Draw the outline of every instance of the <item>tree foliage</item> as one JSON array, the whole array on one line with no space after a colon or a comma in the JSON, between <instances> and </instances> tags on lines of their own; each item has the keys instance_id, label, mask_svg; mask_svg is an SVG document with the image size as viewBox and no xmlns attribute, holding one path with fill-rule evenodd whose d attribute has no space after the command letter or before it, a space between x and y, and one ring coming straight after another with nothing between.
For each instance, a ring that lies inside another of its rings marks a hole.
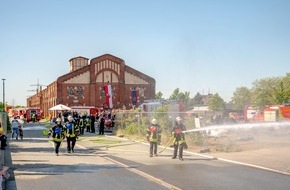
<instances>
[{"instance_id":1,"label":"tree foliage","mask_svg":"<svg viewBox=\"0 0 290 190\"><path fill-rule=\"evenodd\" d=\"M4 106L2 101L1 103L0 101L0 111L4 110L3 109L3 105Z\"/></svg>"},{"instance_id":2,"label":"tree foliage","mask_svg":"<svg viewBox=\"0 0 290 190\"><path fill-rule=\"evenodd\" d=\"M233 97L231 98L231 102L233 105L233 110L243 110L246 105L250 105L251 103L251 90L246 87L239 87L241 88L236 88L236 89L233 94Z\"/></svg>"},{"instance_id":3,"label":"tree foliage","mask_svg":"<svg viewBox=\"0 0 290 190\"><path fill-rule=\"evenodd\" d=\"M233 108L236 110L242 110L244 105L249 104L247 105L252 105L260 108L264 108L266 105L285 104L290 103L290 73L287 73L286 76L282 77L270 77L257 80L252 83L252 87L249 89L245 87L241 87L236 89L233 95L231 102L233 104Z\"/></svg>"},{"instance_id":4,"label":"tree foliage","mask_svg":"<svg viewBox=\"0 0 290 190\"><path fill-rule=\"evenodd\" d=\"M178 100L179 98L180 91L179 88L176 88L170 96L169 99L172 100Z\"/></svg>"},{"instance_id":5,"label":"tree foliage","mask_svg":"<svg viewBox=\"0 0 290 190\"><path fill-rule=\"evenodd\" d=\"M224 100L220 97L218 93L214 94L210 99L209 104L208 106L210 110L217 111L221 111L225 110L225 104Z\"/></svg>"},{"instance_id":6,"label":"tree foliage","mask_svg":"<svg viewBox=\"0 0 290 190\"><path fill-rule=\"evenodd\" d=\"M190 100L191 100L190 96L190 92L184 91L186 92L180 92L180 89L178 88L176 88L173 92L169 98L171 100L175 100L180 101L184 103L188 106L190 106Z\"/></svg>"},{"instance_id":7,"label":"tree foliage","mask_svg":"<svg viewBox=\"0 0 290 190\"><path fill-rule=\"evenodd\" d=\"M253 95L252 98L252 104L258 107L262 108L266 106L266 105L281 104L289 103L290 97L290 87L289 82L290 84L290 77L288 73L285 77L273 77L256 80L253 84L253 86L251 90Z\"/></svg>"},{"instance_id":8,"label":"tree foliage","mask_svg":"<svg viewBox=\"0 0 290 190\"><path fill-rule=\"evenodd\" d=\"M158 99L162 99L163 94L160 90L157 94L156 92L155 98Z\"/></svg>"},{"instance_id":9,"label":"tree foliage","mask_svg":"<svg viewBox=\"0 0 290 190\"><path fill-rule=\"evenodd\" d=\"M204 103L202 97L202 95L198 92L194 97L192 100L193 107L194 106L202 106Z\"/></svg>"}]
</instances>

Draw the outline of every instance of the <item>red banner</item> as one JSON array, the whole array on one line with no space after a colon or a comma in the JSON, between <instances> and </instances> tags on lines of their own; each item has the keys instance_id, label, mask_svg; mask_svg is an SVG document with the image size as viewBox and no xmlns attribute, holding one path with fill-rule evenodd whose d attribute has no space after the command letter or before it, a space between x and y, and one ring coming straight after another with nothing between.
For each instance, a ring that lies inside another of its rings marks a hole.
<instances>
[{"instance_id":1,"label":"red banner","mask_svg":"<svg viewBox=\"0 0 290 190\"><path fill-rule=\"evenodd\" d=\"M105 84L104 88L106 96L106 102L109 108L113 108L112 93L112 88L110 84L106 85Z\"/></svg>"}]
</instances>

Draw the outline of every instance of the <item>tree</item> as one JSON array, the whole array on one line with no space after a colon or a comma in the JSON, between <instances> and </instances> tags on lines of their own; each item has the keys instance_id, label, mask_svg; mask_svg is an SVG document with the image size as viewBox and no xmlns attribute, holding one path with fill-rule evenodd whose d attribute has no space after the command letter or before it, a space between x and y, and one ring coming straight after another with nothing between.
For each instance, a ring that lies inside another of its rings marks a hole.
<instances>
[{"instance_id":1,"label":"tree","mask_svg":"<svg viewBox=\"0 0 290 190\"><path fill-rule=\"evenodd\" d=\"M282 78L280 82L278 91L276 97L276 99L279 104L283 104L290 103L290 73L287 73L285 77Z\"/></svg>"},{"instance_id":2,"label":"tree","mask_svg":"<svg viewBox=\"0 0 290 190\"><path fill-rule=\"evenodd\" d=\"M199 106L204 105L203 98L202 100L202 95L198 92L194 97L192 101L194 102L192 103L194 107L195 106Z\"/></svg>"},{"instance_id":3,"label":"tree","mask_svg":"<svg viewBox=\"0 0 290 190\"><path fill-rule=\"evenodd\" d=\"M178 100L179 99L179 95L180 91L179 88L176 88L170 96L169 99L172 100Z\"/></svg>"},{"instance_id":4,"label":"tree","mask_svg":"<svg viewBox=\"0 0 290 190\"><path fill-rule=\"evenodd\" d=\"M290 73L287 73L285 77L270 77L257 80L252 83L252 88L248 89L244 87L237 88L233 95L231 102L233 105L235 110L242 110L240 109L244 106L243 105L249 104L259 108L263 108L267 105L280 104L285 104L290 103Z\"/></svg>"},{"instance_id":5,"label":"tree","mask_svg":"<svg viewBox=\"0 0 290 190\"><path fill-rule=\"evenodd\" d=\"M250 105L251 103L251 90L246 87L239 87L238 89L237 87L233 94L233 97L231 98L231 102L233 105L233 110L243 110L246 105Z\"/></svg>"},{"instance_id":6,"label":"tree","mask_svg":"<svg viewBox=\"0 0 290 190\"><path fill-rule=\"evenodd\" d=\"M261 79L254 82L253 81L253 86L251 90L253 96L252 97L252 104L257 107L262 108L266 106L267 105L278 104L282 103L285 98L283 83L281 83L282 78L280 77L270 77L268 78Z\"/></svg>"},{"instance_id":7,"label":"tree","mask_svg":"<svg viewBox=\"0 0 290 190\"><path fill-rule=\"evenodd\" d=\"M180 101L184 103L188 106L190 105L190 92L185 91L184 93L182 92L180 92L179 88L176 88L173 92L169 98L171 100L175 100Z\"/></svg>"},{"instance_id":8,"label":"tree","mask_svg":"<svg viewBox=\"0 0 290 190\"><path fill-rule=\"evenodd\" d=\"M190 100L190 92L185 91L184 93L182 92L180 92L178 96L179 97L179 101L180 100L184 103L188 105Z\"/></svg>"},{"instance_id":9,"label":"tree","mask_svg":"<svg viewBox=\"0 0 290 190\"><path fill-rule=\"evenodd\" d=\"M217 111L221 111L225 110L225 101L220 97L218 93L214 94L210 99L209 104L208 106L210 110Z\"/></svg>"},{"instance_id":10,"label":"tree","mask_svg":"<svg viewBox=\"0 0 290 190\"><path fill-rule=\"evenodd\" d=\"M156 99L162 99L163 94L160 90L155 96Z\"/></svg>"}]
</instances>

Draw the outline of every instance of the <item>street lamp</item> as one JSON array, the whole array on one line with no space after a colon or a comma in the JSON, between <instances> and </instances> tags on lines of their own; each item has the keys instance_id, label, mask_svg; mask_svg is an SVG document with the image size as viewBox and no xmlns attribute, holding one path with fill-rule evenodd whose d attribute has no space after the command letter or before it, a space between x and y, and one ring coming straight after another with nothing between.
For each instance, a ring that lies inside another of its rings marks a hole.
<instances>
[{"instance_id":1,"label":"street lamp","mask_svg":"<svg viewBox=\"0 0 290 190\"><path fill-rule=\"evenodd\" d=\"M2 111L5 112L5 80L7 79L2 79L3 81L3 106Z\"/></svg>"}]
</instances>

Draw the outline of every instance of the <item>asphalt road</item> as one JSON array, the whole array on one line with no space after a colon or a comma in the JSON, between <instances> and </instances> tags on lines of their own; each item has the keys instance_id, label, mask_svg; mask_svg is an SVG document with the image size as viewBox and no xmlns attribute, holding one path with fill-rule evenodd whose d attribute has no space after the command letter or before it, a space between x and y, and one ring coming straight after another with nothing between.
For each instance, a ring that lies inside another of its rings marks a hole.
<instances>
[{"instance_id":1,"label":"asphalt road","mask_svg":"<svg viewBox=\"0 0 290 190\"><path fill-rule=\"evenodd\" d=\"M146 190L178 189L191 190L245 190L271 190L275 189L284 190L289 190L290 184L289 176L245 166L225 162L219 160L191 154L186 152L184 156L184 161L175 160L171 160L172 150L166 150L157 157L149 158L148 153L149 146L145 143L133 142L120 140L120 144L112 145L105 145L92 140L97 138L96 135L88 134L84 136L89 136L77 142L77 146L74 154L69 154L65 152L66 141L62 146L60 156L54 156L52 144L45 138L41 136L41 127L33 126L25 126L24 137L24 141L11 141L10 146L12 161L11 165L13 169L15 177L15 186L13 186L13 180L7 187L20 190L25 189L37 190L60 189L77 189L132 190ZM104 137L110 139L117 139L114 137Z\"/></svg>"}]
</instances>

